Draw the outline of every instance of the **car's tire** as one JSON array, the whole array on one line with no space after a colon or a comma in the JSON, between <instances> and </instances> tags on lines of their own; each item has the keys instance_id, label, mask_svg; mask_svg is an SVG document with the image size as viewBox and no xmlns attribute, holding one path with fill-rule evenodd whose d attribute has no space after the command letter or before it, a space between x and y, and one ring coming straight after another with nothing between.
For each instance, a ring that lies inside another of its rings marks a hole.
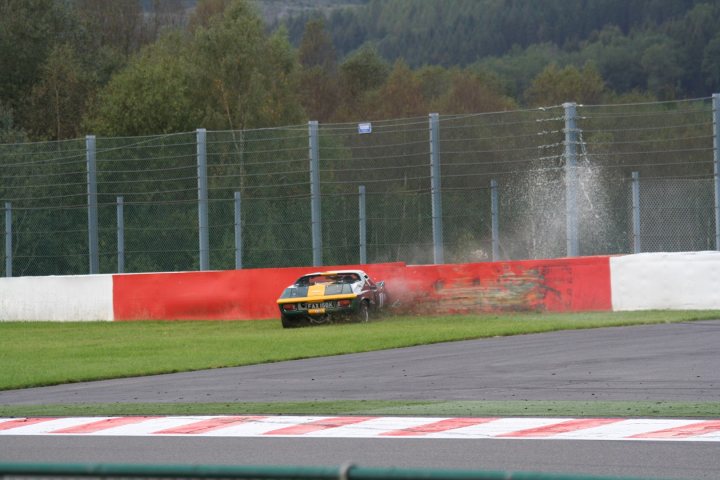
<instances>
[{"instance_id":1,"label":"car's tire","mask_svg":"<svg viewBox=\"0 0 720 480\"><path fill-rule=\"evenodd\" d=\"M305 325L305 323L301 320L292 319L284 315L281 315L281 319L282 327L285 328L297 328L301 327Z\"/></svg>"},{"instance_id":2,"label":"car's tire","mask_svg":"<svg viewBox=\"0 0 720 480\"><path fill-rule=\"evenodd\" d=\"M369 305L367 301L361 301L357 311L355 314L355 318L357 322L365 323L369 322L370 316L370 312Z\"/></svg>"}]
</instances>

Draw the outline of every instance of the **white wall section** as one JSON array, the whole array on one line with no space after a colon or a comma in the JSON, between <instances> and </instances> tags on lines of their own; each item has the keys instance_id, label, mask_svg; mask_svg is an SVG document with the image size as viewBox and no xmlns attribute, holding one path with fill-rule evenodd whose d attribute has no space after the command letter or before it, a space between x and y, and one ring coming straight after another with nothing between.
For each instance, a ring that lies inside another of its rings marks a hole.
<instances>
[{"instance_id":1,"label":"white wall section","mask_svg":"<svg viewBox=\"0 0 720 480\"><path fill-rule=\"evenodd\" d=\"M86 275L81 276L16 277L10 278L0 278L0 321L113 321L113 275Z\"/></svg>"},{"instance_id":2,"label":"white wall section","mask_svg":"<svg viewBox=\"0 0 720 480\"><path fill-rule=\"evenodd\" d=\"M610 264L612 303L613 311L662 309L681 310L720 309L720 252L707 251L705 252L673 253L650 253L611 257Z\"/></svg>"}]
</instances>

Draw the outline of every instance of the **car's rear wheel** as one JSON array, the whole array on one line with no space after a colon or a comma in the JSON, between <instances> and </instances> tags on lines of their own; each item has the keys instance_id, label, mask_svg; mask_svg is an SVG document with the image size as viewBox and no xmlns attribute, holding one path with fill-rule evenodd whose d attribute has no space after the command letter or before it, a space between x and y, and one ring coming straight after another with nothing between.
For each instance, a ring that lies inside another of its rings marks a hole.
<instances>
[{"instance_id":1,"label":"car's rear wheel","mask_svg":"<svg viewBox=\"0 0 720 480\"><path fill-rule=\"evenodd\" d=\"M290 318L284 315L281 315L281 321L283 328L296 328L304 326L306 322L305 323L303 319L296 319Z\"/></svg>"},{"instance_id":2,"label":"car's rear wheel","mask_svg":"<svg viewBox=\"0 0 720 480\"><path fill-rule=\"evenodd\" d=\"M367 301L361 301L357 311L355 315L356 320L359 322L365 323L369 321L370 314L369 310L369 306Z\"/></svg>"}]
</instances>

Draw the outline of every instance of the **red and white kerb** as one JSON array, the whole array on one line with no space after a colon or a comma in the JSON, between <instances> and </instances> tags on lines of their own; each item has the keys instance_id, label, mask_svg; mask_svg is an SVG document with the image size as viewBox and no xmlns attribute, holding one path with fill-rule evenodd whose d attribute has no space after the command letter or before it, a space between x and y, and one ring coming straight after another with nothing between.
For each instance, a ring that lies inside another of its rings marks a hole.
<instances>
[{"instance_id":1,"label":"red and white kerb","mask_svg":"<svg viewBox=\"0 0 720 480\"><path fill-rule=\"evenodd\" d=\"M720 442L720 420L695 419L549 418L456 418L340 416L226 416L167 416L40 418L0 418L0 435L42 435L53 436L76 435L127 436L201 436L234 437L323 437L348 438L536 439L666 441L689 441Z\"/></svg>"}]
</instances>

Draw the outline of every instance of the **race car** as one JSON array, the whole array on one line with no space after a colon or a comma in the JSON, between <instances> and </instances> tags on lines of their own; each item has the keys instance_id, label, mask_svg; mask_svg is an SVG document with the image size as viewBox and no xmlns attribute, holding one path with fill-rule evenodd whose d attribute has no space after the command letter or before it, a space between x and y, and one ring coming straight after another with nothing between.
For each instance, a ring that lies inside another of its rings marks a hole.
<instances>
[{"instance_id":1,"label":"race car","mask_svg":"<svg viewBox=\"0 0 720 480\"><path fill-rule=\"evenodd\" d=\"M326 324L338 320L351 320L361 322L369 321L370 314L381 311L387 300L384 281L375 282L362 270L343 270L312 273L303 276L285 289L277 301L280 313L283 328L291 328L317 324Z\"/></svg>"}]
</instances>

